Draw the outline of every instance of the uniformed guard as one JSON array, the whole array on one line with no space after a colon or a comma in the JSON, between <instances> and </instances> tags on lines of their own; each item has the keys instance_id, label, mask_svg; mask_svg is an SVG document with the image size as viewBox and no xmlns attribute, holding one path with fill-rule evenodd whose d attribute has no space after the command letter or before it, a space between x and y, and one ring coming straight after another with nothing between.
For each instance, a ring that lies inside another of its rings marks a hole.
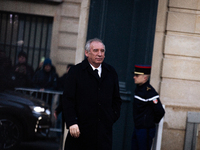
<instances>
[{"instance_id":1,"label":"uniformed guard","mask_svg":"<svg viewBox=\"0 0 200 150\"><path fill-rule=\"evenodd\" d=\"M155 90L149 83L149 79L151 70L151 66L141 65L135 65L134 76L133 78L137 86L135 90L135 92L133 106L133 107L134 129L132 139L132 150L149 150L151 149L152 141L155 135L156 129L156 124L158 124L164 115L165 111L160 101L158 93Z\"/></svg>"}]
</instances>

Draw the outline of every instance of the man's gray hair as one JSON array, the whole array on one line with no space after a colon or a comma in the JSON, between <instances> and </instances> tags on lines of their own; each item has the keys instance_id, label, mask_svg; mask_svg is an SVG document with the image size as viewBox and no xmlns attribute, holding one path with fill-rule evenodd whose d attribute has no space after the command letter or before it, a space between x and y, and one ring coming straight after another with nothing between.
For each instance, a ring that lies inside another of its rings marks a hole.
<instances>
[{"instance_id":1,"label":"man's gray hair","mask_svg":"<svg viewBox=\"0 0 200 150\"><path fill-rule=\"evenodd\" d=\"M104 51L105 50L105 46L103 42L101 42L103 41L97 38L93 38L95 39L91 39L86 42L85 46L85 50L89 52L90 51L90 47L91 43L95 41L98 42L102 43L104 47Z\"/></svg>"}]
</instances>

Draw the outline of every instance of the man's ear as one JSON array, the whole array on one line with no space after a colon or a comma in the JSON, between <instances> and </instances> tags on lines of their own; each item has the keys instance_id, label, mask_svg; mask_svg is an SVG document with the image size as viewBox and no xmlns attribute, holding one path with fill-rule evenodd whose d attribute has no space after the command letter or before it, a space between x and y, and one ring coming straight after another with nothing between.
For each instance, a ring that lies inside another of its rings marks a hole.
<instances>
[{"instance_id":1,"label":"man's ear","mask_svg":"<svg viewBox=\"0 0 200 150\"><path fill-rule=\"evenodd\" d=\"M86 49L85 51L85 56L88 57L88 53L89 53Z\"/></svg>"},{"instance_id":2,"label":"man's ear","mask_svg":"<svg viewBox=\"0 0 200 150\"><path fill-rule=\"evenodd\" d=\"M147 81L149 77L148 75L144 75L145 80Z\"/></svg>"}]
</instances>

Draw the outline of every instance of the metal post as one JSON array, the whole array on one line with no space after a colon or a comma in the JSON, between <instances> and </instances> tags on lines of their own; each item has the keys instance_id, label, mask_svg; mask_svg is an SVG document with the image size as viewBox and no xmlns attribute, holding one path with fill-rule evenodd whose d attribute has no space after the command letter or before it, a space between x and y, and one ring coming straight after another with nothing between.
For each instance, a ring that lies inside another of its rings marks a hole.
<instances>
[{"instance_id":1,"label":"metal post","mask_svg":"<svg viewBox=\"0 0 200 150\"><path fill-rule=\"evenodd\" d=\"M200 122L200 112L188 112L187 119L186 132L185 137L185 141L184 150L196 150L197 137L198 129L198 125Z\"/></svg>"}]
</instances>

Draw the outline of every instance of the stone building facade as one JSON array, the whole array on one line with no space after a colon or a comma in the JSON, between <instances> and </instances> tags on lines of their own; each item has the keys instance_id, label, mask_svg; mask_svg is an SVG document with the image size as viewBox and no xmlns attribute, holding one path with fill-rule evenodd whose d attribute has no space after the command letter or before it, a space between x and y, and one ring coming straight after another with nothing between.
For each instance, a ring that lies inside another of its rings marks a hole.
<instances>
[{"instance_id":1,"label":"stone building facade","mask_svg":"<svg viewBox=\"0 0 200 150\"><path fill-rule=\"evenodd\" d=\"M197 0L159 0L157 19L156 31L153 56L153 61L152 65L153 67L152 82L157 88L160 92L161 100L165 104L166 108L166 113L164 123L162 141L162 150L166 150L170 149L177 150L183 149L184 145L187 114L188 111L200 112L199 98L200 99L199 87L200 85L199 71L200 63L200 49L199 51L200 38L199 34L200 32L200 28L199 24L200 20L200 2ZM200 143L198 139L197 149L200 149ZM197 137L200 139L200 136ZM160 83L158 82L160 79Z\"/></svg>"},{"instance_id":2,"label":"stone building facade","mask_svg":"<svg viewBox=\"0 0 200 150\"><path fill-rule=\"evenodd\" d=\"M200 0L159 0L157 18L152 64L152 68L151 83L160 94L161 100L166 108L166 114L164 120L162 139L162 150L181 150L184 146L187 113L187 111L200 111L200 91L199 93L200 85L200 49ZM90 2L90 0L65 0L61 3L40 3L28 1L10 0L0 0L0 10L29 14L48 16L53 17L53 26L50 57L57 68L58 75L62 75L65 71L66 65L70 63L76 64L82 61L84 57L84 45L86 40ZM197 149L200 149L200 142L198 142ZM200 139L200 135L199 133L198 139Z\"/></svg>"}]
</instances>

